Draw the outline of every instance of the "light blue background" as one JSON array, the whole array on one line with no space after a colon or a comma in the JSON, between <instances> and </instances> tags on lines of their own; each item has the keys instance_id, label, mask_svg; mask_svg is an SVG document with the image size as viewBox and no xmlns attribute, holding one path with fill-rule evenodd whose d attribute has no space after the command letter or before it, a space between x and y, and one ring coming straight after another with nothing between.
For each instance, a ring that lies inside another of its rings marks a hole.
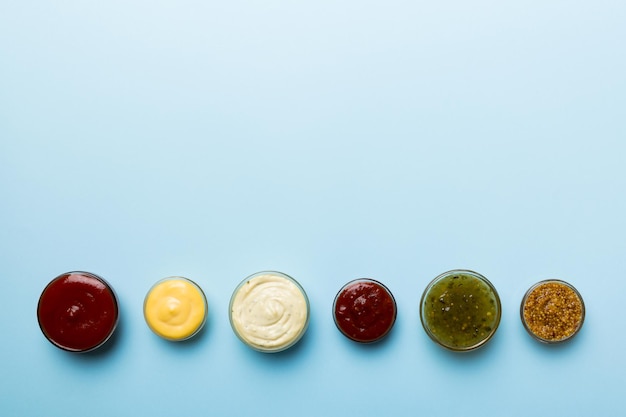
<instances>
[{"instance_id":1,"label":"light blue background","mask_svg":"<svg viewBox=\"0 0 626 417\"><path fill-rule=\"evenodd\" d=\"M618 0L580 1L254 1L250 0L0 1L0 291L2 295L0 409L2 416L136 415L147 416L365 416L382 415L431 416L624 415L625 334L624 315L626 231L626 3ZM119 293L122 318L115 340L98 354L74 355L57 350L43 338L34 316L37 300L48 280L68 270L88 270L104 276ZM496 337L482 349L470 354L452 354L431 343L419 323L418 301L427 283L440 272L467 267L486 275L500 291L504 312ZM247 274L271 268L293 275L307 291L313 311L309 331L298 346L282 354L260 354L245 347L231 332L226 309L233 289ZM566 346L547 347L528 337L519 320L519 302L529 285L552 276L575 284L587 303L587 318L582 333ZM175 344L158 339L146 327L140 310L145 293L157 279L180 274L199 282L207 294L211 314L202 335L187 343ZM384 342L366 347L351 343L336 330L331 315L332 299L345 281L369 276L383 281L396 296L400 312L394 330Z\"/></svg>"}]
</instances>

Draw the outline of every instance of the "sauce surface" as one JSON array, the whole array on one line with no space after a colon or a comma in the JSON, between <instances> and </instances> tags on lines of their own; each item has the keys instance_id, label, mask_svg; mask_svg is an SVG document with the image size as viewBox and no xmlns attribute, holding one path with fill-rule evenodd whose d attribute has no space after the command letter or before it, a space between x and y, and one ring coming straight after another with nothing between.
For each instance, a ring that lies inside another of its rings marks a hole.
<instances>
[{"instance_id":1,"label":"sauce surface","mask_svg":"<svg viewBox=\"0 0 626 417\"><path fill-rule=\"evenodd\" d=\"M451 271L451 273L444 274L435 280L425 292L422 301L421 316L424 327L431 338L443 346L452 350L470 350L480 346L490 338L498 327L501 315L499 298L493 287L483 278L476 274L469 271Z\"/></svg>"},{"instance_id":2,"label":"sauce surface","mask_svg":"<svg viewBox=\"0 0 626 417\"><path fill-rule=\"evenodd\" d=\"M105 281L93 274L85 272L72 272L61 275L50 282L44 290L39 300L37 312L38 320L41 329L44 334L53 344L62 349L77 352L84 352L95 348L104 343L112 334L116 326L118 318L118 304L114 293Z\"/></svg>"},{"instance_id":3,"label":"sauce surface","mask_svg":"<svg viewBox=\"0 0 626 417\"><path fill-rule=\"evenodd\" d=\"M363 343L374 342L384 337L392 328L396 318L397 311L395 301L390 291L383 285L375 280L365 279L360 279L348 283L339 291L334 304L334 316L336 325L343 334L352 340Z\"/></svg>"},{"instance_id":4,"label":"sauce surface","mask_svg":"<svg viewBox=\"0 0 626 417\"><path fill-rule=\"evenodd\" d=\"M304 291L292 278L277 272L262 272L251 276L242 282L235 291L231 299L230 308L230 321L236 335L245 343L254 349L265 352L277 352L285 349L296 343L302 336L307 328L309 316L309 308L308 299Z\"/></svg>"},{"instance_id":5,"label":"sauce surface","mask_svg":"<svg viewBox=\"0 0 626 417\"><path fill-rule=\"evenodd\" d=\"M185 340L196 334L205 323L207 310L206 299L201 289L194 282L182 277L171 277L163 280L155 284L148 293L144 302L144 315L146 322L152 331L163 338L174 341Z\"/></svg>"}]
</instances>

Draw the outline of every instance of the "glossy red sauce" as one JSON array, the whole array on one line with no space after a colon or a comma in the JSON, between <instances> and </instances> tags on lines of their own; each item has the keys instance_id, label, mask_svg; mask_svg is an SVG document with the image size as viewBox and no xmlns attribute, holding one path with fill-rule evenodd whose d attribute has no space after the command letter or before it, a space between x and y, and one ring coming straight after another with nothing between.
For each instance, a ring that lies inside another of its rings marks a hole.
<instances>
[{"instance_id":1,"label":"glossy red sauce","mask_svg":"<svg viewBox=\"0 0 626 417\"><path fill-rule=\"evenodd\" d=\"M96 348L105 342L112 334L116 326L118 318L118 304L114 293L107 283L96 275L85 272L71 272L59 276L49 283L40 297L37 312L39 324L43 333L53 344L62 349L70 351L83 352Z\"/></svg>"},{"instance_id":2,"label":"glossy red sauce","mask_svg":"<svg viewBox=\"0 0 626 417\"><path fill-rule=\"evenodd\" d=\"M335 298L334 309L335 322L340 331L349 338L355 341L363 343L375 342L385 336L391 329L395 321L397 311L395 301L390 291L383 285L375 280L365 279L359 279L348 283L342 288Z\"/></svg>"}]
</instances>

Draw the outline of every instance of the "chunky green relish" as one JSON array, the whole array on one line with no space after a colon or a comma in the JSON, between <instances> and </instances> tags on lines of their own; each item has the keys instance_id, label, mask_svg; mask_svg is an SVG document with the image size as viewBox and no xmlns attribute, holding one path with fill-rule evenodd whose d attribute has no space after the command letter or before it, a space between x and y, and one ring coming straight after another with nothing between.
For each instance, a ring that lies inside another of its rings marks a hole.
<instances>
[{"instance_id":1,"label":"chunky green relish","mask_svg":"<svg viewBox=\"0 0 626 417\"><path fill-rule=\"evenodd\" d=\"M451 271L436 278L427 288L422 298L421 315L423 325L430 337L435 341L445 347L454 350L470 350L478 347L485 343L493 334L498 326L501 314L499 297L492 285L484 277L470 271Z\"/></svg>"}]
</instances>

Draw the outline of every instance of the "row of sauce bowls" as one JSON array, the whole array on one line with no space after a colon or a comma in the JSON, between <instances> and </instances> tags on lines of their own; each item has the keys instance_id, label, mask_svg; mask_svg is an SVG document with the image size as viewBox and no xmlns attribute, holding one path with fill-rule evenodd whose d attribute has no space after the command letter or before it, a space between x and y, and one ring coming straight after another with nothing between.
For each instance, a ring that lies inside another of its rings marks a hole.
<instances>
[{"instance_id":1,"label":"row of sauce bowls","mask_svg":"<svg viewBox=\"0 0 626 417\"><path fill-rule=\"evenodd\" d=\"M493 337L500 323L502 308L500 298L493 284L479 273L468 270L452 270L439 275L426 286L420 301L420 318L427 335L440 346L453 351L471 351L484 345ZM58 348L72 352L90 352L105 344L115 331L119 318L118 299L110 284L98 275L89 272L75 271L59 275L47 285L40 296L37 308L38 323L45 337ZM275 271L263 271L248 276L234 289L229 306L229 317L232 328L237 337L250 348L267 353L280 352L296 344L306 332L310 316L309 300L303 287L289 275ZM397 304L391 291L381 282L367 277L347 282L338 292L333 302L333 315L338 331L356 343L373 343L383 339L391 330L397 317ZM173 342L186 340L196 335L205 324L208 310L206 298L201 288L192 280L176 276L160 280L151 287L144 300L143 313L147 325L156 335ZM570 339L579 332L584 321L585 307L580 293L570 284L561 280L551 279L538 282L527 291L521 302L520 315L524 327L533 338L544 343L560 343Z\"/></svg>"}]
</instances>

